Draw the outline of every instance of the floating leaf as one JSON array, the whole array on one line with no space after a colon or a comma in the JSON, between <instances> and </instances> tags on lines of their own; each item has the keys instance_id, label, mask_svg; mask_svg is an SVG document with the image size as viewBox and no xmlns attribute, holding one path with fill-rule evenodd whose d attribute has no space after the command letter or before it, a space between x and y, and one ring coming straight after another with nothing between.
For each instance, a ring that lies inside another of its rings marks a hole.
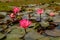
<instances>
[{"instance_id":1,"label":"floating leaf","mask_svg":"<svg viewBox=\"0 0 60 40\"><path fill-rule=\"evenodd\" d=\"M17 28L13 30L12 29L11 34L16 34L20 35L21 38L25 33L24 29L20 28Z\"/></svg>"},{"instance_id":2,"label":"floating leaf","mask_svg":"<svg viewBox=\"0 0 60 40\"><path fill-rule=\"evenodd\" d=\"M20 40L19 37L19 35L15 34L8 34L6 40Z\"/></svg>"},{"instance_id":3,"label":"floating leaf","mask_svg":"<svg viewBox=\"0 0 60 40\"><path fill-rule=\"evenodd\" d=\"M50 40L50 38L48 37L44 37L39 39L37 40Z\"/></svg>"},{"instance_id":4,"label":"floating leaf","mask_svg":"<svg viewBox=\"0 0 60 40\"><path fill-rule=\"evenodd\" d=\"M47 27L49 26L49 22L43 22L45 21L41 22L41 26L46 28Z\"/></svg>"},{"instance_id":5,"label":"floating leaf","mask_svg":"<svg viewBox=\"0 0 60 40\"><path fill-rule=\"evenodd\" d=\"M5 36L5 34L0 33L0 39L4 38Z\"/></svg>"}]
</instances>

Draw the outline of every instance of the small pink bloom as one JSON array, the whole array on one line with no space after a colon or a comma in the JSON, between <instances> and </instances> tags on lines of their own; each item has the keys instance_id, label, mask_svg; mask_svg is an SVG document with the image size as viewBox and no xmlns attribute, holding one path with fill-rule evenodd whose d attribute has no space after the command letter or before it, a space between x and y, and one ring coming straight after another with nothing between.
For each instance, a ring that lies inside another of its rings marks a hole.
<instances>
[{"instance_id":1,"label":"small pink bloom","mask_svg":"<svg viewBox=\"0 0 60 40\"><path fill-rule=\"evenodd\" d=\"M43 9L39 9L35 12L38 14L40 14L44 13L44 10Z\"/></svg>"},{"instance_id":2,"label":"small pink bloom","mask_svg":"<svg viewBox=\"0 0 60 40\"><path fill-rule=\"evenodd\" d=\"M19 12L21 10L17 7L15 7L14 6L13 11L15 14Z\"/></svg>"},{"instance_id":3,"label":"small pink bloom","mask_svg":"<svg viewBox=\"0 0 60 40\"><path fill-rule=\"evenodd\" d=\"M10 15L11 18L15 18L15 16L12 12Z\"/></svg>"},{"instance_id":4,"label":"small pink bloom","mask_svg":"<svg viewBox=\"0 0 60 40\"><path fill-rule=\"evenodd\" d=\"M32 22L26 19L23 19L19 21L19 23L21 27L26 29L27 28L30 26L31 23Z\"/></svg>"},{"instance_id":5,"label":"small pink bloom","mask_svg":"<svg viewBox=\"0 0 60 40\"><path fill-rule=\"evenodd\" d=\"M55 16L54 12L51 12L49 15L53 17L54 16Z\"/></svg>"}]
</instances>

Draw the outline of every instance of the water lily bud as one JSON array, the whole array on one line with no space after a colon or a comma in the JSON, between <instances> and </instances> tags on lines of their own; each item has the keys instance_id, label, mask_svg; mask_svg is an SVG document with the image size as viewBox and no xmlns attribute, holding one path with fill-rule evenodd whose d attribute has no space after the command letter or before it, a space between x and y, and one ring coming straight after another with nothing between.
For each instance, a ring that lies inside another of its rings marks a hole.
<instances>
[{"instance_id":1,"label":"water lily bud","mask_svg":"<svg viewBox=\"0 0 60 40\"><path fill-rule=\"evenodd\" d=\"M40 14L44 13L44 10L43 9L39 9L35 12L38 14Z\"/></svg>"}]
</instances>

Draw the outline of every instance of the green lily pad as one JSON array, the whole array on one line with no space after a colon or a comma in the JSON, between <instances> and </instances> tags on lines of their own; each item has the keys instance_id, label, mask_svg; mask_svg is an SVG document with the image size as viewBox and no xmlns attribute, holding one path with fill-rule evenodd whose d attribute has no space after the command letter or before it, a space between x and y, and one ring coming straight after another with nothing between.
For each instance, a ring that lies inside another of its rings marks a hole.
<instances>
[{"instance_id":1,"label":"green lily pad","mask_svg":"<svg viewBox=\"0 0 60 40\"><path fill-rule=\"evenodd\" d=\"M60 37L50 37L50 40L60 40Z\"/></svg>"},{"instance_id":2,"label":"green lily pad","mask_svg":"<svg viewBox=\"0 0 60 40\"><path fill-rule=\"evenodd\" d=\"M19 15L16 17L18 20L22 18L22 17L23 16Z\"/></svg>"},{"instance_id":3,"label":"green lily pad","mask_svg":"<svg viewBox=\"0 0 60 40\"><path fill-rule=\"evenodd\" d=\"M59 29L56 29L52 30L46 30L45 33L50 36L56 37L60 37L60 30Z\"/></svg>"},{"instance_id":4,"label":"green lily pad","mask_svg":"<svg viewBox=\"0 0 60 40\"><path fill-rule=\"evenodd\" d=\"M52 19L54 18L49 16L47 19L47 21L49 21L54 20Z\"/></svg>"},{"instance_id":5,"label":"green lily pad","mask_svg":"<svg viewBox=\"0 0 60 40\"><path fill-rule=\"evenodd\" d=\"M2 25L3 29L6 29L7 27L7 25Z\"/></svg>"},{"instance_id":6,"label":"green lily pad","mask_svg":"<svg viewBox=\"0 0 60 40\"><path fill-rule=\"evenodd\" d=\"M1 14L0 15L0 19L6 18L5 17L5 16Z\"/></svg>"},{"instance_id":7,"label":"green lily pad","mask_svg":"<svg viewBox=\"0 0 60 40\"><path fill-rule=\"evenodd\" d=\"M34 28L27 28L26 30L27 32L31 32L36 31L32 29Z\"/></svg>"},{"instance_id":8,"label":"green lily pad","mask_svg":"<svg viewBox=\"0 0 60 40\"><path fill-rule=\"evenodd\" d=\"M41 22L41 26L46 28L47 27L49 26L49 22Z\"/></svg>"},{"instance_id":9,"label":"green lily pad","mask_svg":"<svg viewBox=\"0 0 60 40\"><path fill-rule=\"evenodd\" d=\"M17 34L8 34L6 39L4 40L20 40L19 37L19 35Z\"/></svg>"},{"instance_id":10,"label":"green lily pad","mask_svg":"<svg viewBox=\"0 0 60 40\"><path fill-rule=\"evenodd\" d=\"M36 29L40 27L40 23L36 23L33 28Z\"/></svg>"},{"instance_id":11,"label":"green lily pad","mask_svg":"<svg viewBox=\"0 0 60 40\"><path fill-rule=\"evenodd\" d=\"M5 36L5 34L0 33L0 39L4 38Z\"/></svg>"},{"instance_id":12,"label":"green lily pad","mask_svg":"<svg viewBox=\"0 0 60 40\"><path fill-rule=\"evenodd\" d=\"M7 33L11 32L11 28L9 28L4 31Z\"/></svg>"},{"instance_id":13,"label":"green lily pad","mask_svg":"<svg viewBox=\"0 0 60 40\"><path fill-rule=\"evenodd\" d=\"M5 25L0 25L0 31L1 31L7 28L7 26Z\"/></svg>"},{"instance_id":14,"label":"green lily pad","mask_svg":"<svg viewBox=\"0 0 60 40\"><path fill-rule=\"evenodd\" d=\"M27 35L26 33L25 40L30 40L28 39L33 40L45 40L43 39L48 40L51 38L38 34L37 32L33 31L34 32L29 32Z\"/></svg>"},{"instance_id":15,"label":"green lily pad","mask_svg":"<svg viewBox=\"0 0 60 40\"><path fill-rule=\"evenodd\" d=\"M20 35L21 38L25 33L24 29L20 28L16 28L12 30L10 34L16 34Z\"/></svg>"},{"instance_id":16,"label":"green lily pad","mask_svg":"<svg viewBox=\"0 0 60 40\"><path fill-rule=\"evenodd\" d=\"M50 38L48 37L44 37L39 39L37 40L50 40Z\"/></svg>"},{"instance_id":17,"label":"green lily pad","mask_svg":"<svg viewBox=\"0 0 60 40\"><path fill-rule=\"evenodd\" d=\"M1 25L0 27L0 31L4 30L3 29Z\"/></svg>"}]
</instances>

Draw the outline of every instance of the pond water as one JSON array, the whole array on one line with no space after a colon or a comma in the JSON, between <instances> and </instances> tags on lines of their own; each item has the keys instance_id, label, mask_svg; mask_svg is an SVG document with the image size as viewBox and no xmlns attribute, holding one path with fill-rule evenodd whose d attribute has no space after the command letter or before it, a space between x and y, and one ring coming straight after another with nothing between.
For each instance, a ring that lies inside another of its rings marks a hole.
<instances>
[{"instance_id":1,"label":"pond water","mask_svg":"<svg viewBox=\"0 0 60 40\"><path fill-rule=\"evenodd\" d=\"M60 29L60 22L56 23L58 24L58 27L55 28Z\"/></svg>"}]
</instances>

